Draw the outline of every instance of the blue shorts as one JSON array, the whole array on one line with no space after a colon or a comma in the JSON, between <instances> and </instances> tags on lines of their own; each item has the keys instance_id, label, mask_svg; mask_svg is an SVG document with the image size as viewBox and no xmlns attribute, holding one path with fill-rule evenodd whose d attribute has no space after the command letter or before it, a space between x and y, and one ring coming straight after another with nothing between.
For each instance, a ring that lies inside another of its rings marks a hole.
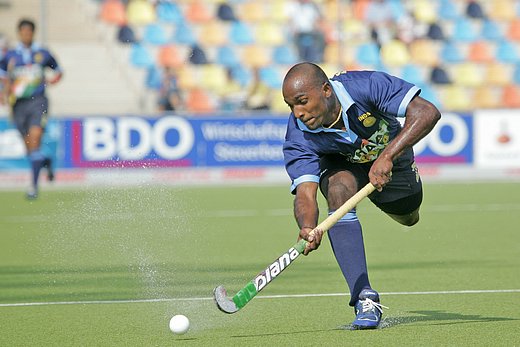
<instances>
[{"instance_id":1,"label":"blue shorts","mask_svg":"<svg viewBox=\"0 0 520 347\"><path fill-rule=\"evenodd\" d=\"M381 192L376 191L369 195L369 199L384 212L397 215L405 215L419 208L422 202L422 184L414 158L412 149L406 151L398 158L393 163L392 176L392 180L385 186ZM328 184L328 177L332 174L339 171L349 171L356 179L359 189L369 183L368 174L373 163L354 164L347 161L344 156L337 154L331 154L323 157L320 160L321 173L320 178L320 189L323 195L327 198Z\"/></svg>"},{"instance_id":2,"label":"blue shorts","mask_svg":"<svg viewBox=\"0 0 520 347\"><path fill-rule=\"evenodd\" d=\"M18 99L13 106L13 122L23 137L28 134L30 128L34 126L45 128L47 121L48 99L44 96L37 96L30 98Z\"/></svg>"}]
</instances>

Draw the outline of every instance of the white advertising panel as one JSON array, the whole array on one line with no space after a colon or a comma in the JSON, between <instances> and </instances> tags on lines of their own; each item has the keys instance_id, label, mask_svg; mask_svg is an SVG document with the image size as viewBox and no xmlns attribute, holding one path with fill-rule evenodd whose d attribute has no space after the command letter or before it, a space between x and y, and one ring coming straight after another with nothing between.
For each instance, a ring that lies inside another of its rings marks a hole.
<instances>
[{"instance_id":1,"label":"white advertising panel","mask_svg":"<svg viewBox=\"0 0 520 347\"><path fill-rule=\"evenodd\" d=\"M475 130L474 147L475 163L477 167L498 169L503 168L520 168L520 110L483 110L475 112Z\"/></svg>"}]
</instances>

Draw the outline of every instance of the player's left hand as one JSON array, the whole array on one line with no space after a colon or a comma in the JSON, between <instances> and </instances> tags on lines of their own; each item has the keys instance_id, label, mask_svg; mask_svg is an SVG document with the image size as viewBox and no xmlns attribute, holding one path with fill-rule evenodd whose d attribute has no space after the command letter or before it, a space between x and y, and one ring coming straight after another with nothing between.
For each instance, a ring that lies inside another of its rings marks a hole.
<instances>
[{"instance_id":1,"label":"player's left hand","mask_svg":"<svg viewBox=\"0 0 520 347\"><path fill-rule=\"evenodd\" d=\"M299 238L298 236L298 241L302 239L302 238L308 241L308 242L303 252L304 255L308 255L311 251L315 250L320 246L322 237L324 232L320 229L312 229L308 227L303 227L300 231Z\"/></svg>"},{"instance_id":2,"label":"player's left hand","mask_svg":"<svg viewBox=\"0 0 520 347\"><path fill-rule=\"evenodd\" d=\"M375 187L378 191L382 191L382 189L386 184L390 182L392 178L392 174L393 162L385 157L379 157L373 164L369 173L369 180Z\"/></svg>"}]
</instances>

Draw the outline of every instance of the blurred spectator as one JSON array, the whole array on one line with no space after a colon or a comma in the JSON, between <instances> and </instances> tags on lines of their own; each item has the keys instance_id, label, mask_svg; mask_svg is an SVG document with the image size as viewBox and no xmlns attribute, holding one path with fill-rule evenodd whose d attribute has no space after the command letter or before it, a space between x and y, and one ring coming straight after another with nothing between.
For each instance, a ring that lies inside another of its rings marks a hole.
<instances>
[{"instance_id":1,"label":"blurred spectator","mask_svg":"<svg viewBox=\"0 0 520 347\"><path fill-rule=\"evenodd\" d=\"M220 20L225 21L233 21L237 20L236 15L235 17L234 11L230 4L226 2L221 2L223 3L220 3L217 9L217 16Z\"/></svg>"},{"instance_id":2,"label":"blurred spectator","mask_svg":"<svg viewBox=\"0 0 520 347\"><path fill-rule=\"evenodd\" d=\"M119 42L125 44L129 44L137 42L133 29L129 26L125 24L121 24L123 25L120 25L118 31L117 38Z\"/></svg>"},{"instance_id":3,"label":"blurred spectator","mask_svg":"<svg viewBox=\"0 0 520 347\"><path fill-rule=\"evenodd\" d=\"M440 23L431 23L428 28L427 35L428 38L432 40L436 40L441 41L445 39L445 37L442 28L439 24Z\"/></svg>"},{"instance_id":4,"label":"blurred spectator","mask_svg":"<svg viewBox=\"0 0 520 347\"><path fill-rule=\"evenodd\" d=\"M193 64L198 65L203 64L207 64L208 62L205 51L203 50L201 46L197 44L193 44L191 47L191 52L189 56L189 61Z\"/></svg>"},{"instance_id":5,"label":"blurred spectator","mask_svg":"<svg viewBox=\"0 0 520 347\"><path fill-rule=\"evenodd\" d=\"M385 0L373 0L368 3L365 13L365 21L370 27L371 38L378 44L379 48L394 38L396 31L396 20L393 15L393 11L389 2Z\"/></svg>"},{"instance_id":6,"label":"blurred spectator","mask_svg":"<svg viewBox=\"0 0 520 347\"><path fill-rule=\"evenodd\" d=\"M423 37L426 31L425 25L417 21L412 11L406 12L397 20L395 28L395 38L403 42L408 45L417 39Z\"/></svg>"},{"instance_id":7,"label":"blurred spectator","mask_svg":"<svg viewBox=\"0 0 520 347\"><path fill-rule=\"evenodd\" d=\"M272 91L266 83L261 80L260 75L260 68L255 68L253 75L253 80L247 96L246 103L246 109L251 110L270 110L270 106L272 99Z\"/></svg>"},{"instance_id":8,"label":"blurred spectator","mask_svg":"<svg viewBox=\"0 0 520 347\"><path fill-rule=\"evenodd\" d=\"M245 90L238 81L233 78L233 73L231 68L227 68L226 73L227 81L224 86L220 91L220 109L224 111L236 111L244 108L245 101L247 96L247 90Z\"/></svg>"},{"instance_id":9,"label":"blurred spectator","mask_svg":"<svg viewBox=\"0 0 520 347\"><path fill-rule=\"evenodd\" d=\"M300 60L318 63L323 62L323 55L325 48L325 36L321 27L322 15L317 5L311 0L297 0L290 3L287 8L290 18L289 22L293 35L295 43L298 50Z\"/></svg>"},{"instance_id":10,"label":"blurred spectator","mask_svg":"<svg viewBox=\"0 0 520 347\"><path fill-rule=\"evenodd\" d=\"M431 83L436 84L451 84L452 82L448 75L447 71L440 65L437 65L432 68L430 75L430 79Z\"/></svg>"},{"instance_id":11,"label":"blurred spectator","mask_svg":"<svg viewBox=\"0 0 520 347\"><path fill-rule=\"evenodd\" d=\"M486 18L486 17L482 8L481 4L477 1L473 0L469 0L467 3L466 8L466 15L471 18L478 19L482 19Z\"/></svg>"},{"instance_id":12,"label":"blurred spectator","mask_svg":"<svg viewBox=\"0 0 520 347\"><path fill-rule=\"evenodd\" d=\"M160 111L178 111L184 107L182 95L179 86L177 73L175 69L170 67L166 67L164 71L163 79L159 97L158 107Z\"/></svg>"}]
</instances>

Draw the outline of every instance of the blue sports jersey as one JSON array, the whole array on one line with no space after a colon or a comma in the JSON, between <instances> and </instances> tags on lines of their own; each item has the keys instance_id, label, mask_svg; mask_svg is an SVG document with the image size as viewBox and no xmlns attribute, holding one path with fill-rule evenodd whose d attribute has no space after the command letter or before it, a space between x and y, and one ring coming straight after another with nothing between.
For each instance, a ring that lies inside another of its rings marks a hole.
<instances>
[{"instance_id":1,"label":"blue sports jersey","mask_svg":"<svg viewBox=\"0 0 520 347\"><path fill-rule=\"evenodd\" d=\"M36 96L44 95L45 91L45 82L44 69L47 67L59 72L60 68L54 57L47 50L40 47L35 43L29 48L24 47L20 42L16 48L8 51L0 62L0 77L8 77L11 81L11 88L10 93L17 99L24 99Z\"/></svg>"},{"instance_id":2,"label":"blue sports jersey","mask_svg":"<svg viewBox=\"0 0 520 347\"><path fill-rule=\"evenodd\" d=\"M343 154L346 160L353 163L367 163L375 160L393 138L399 133L401 126L397 117L404 117L409 103L421 91L418 87L401 79L382 72L370 71L351 71L336 74L330 81L342 107L342 118L345 125L343 129L329 129L322 127L315 130L309 129L291 113L289 118L285 141L283 148L286 170L292 181L291 191L294 193L297 186L304 182L319 182L320 168L319 162L321 156L328 154Z\"/></svg>"}]
</instances>

